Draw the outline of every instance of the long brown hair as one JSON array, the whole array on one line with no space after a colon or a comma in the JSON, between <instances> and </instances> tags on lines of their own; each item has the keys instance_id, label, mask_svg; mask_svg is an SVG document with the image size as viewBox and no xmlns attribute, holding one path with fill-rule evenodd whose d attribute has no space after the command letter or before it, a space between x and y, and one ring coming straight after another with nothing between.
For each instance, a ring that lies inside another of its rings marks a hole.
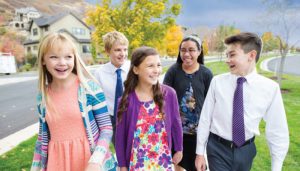
<instances>
[{"instance_id":1,"label":"long brown hair","mask_svg":"<svg viewBox=\"0 0 300 171\"><path fill-rule=\"evenodd\" d=\"M158 55L158 52L153 48L145 46L144 46L134 50L133 55L132 53L131 64L130 69L126 80L124 84L125 89L120 102L117 115L119 122L122 118L122 113L126 111L128 107L128 95L133 92L138 84L138 76L134 73L133 68L138 66L144 61L146 57L154 55ZM159 82L156 83L158 84L153 85L152 88L153 94L153 98L154 102L158 105L160 113L164 114L163 113L163 94L161 91Z\"/></svg>"}]
</instances>

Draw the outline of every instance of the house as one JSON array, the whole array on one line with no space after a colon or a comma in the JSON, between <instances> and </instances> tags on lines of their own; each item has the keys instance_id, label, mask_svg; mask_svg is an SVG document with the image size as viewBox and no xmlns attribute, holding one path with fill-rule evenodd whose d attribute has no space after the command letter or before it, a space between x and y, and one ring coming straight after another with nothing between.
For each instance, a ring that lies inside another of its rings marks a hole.
<instances>
[{"instance_id":1,"label":"house","mask_svg":"<svg viewBox=\"0 0 300 171\"><path fill-rule=\"evenodd\" d=\"M29 36L24 43L25 49L25 55L30 54L37 57L38 51L38 47L40 39L50 32L64 32L70 35L73 39L73 40L77 47L80 55L84 61L88 61L91 57L90 49L91 41L91 29L80 19L72 13L61 13L51 16L43 16L39 18L32 20L29 26Z\"/></svg>"},{"instance_id":2,"label":"house","mask_svg":"<svg viewBox=\"0 0 300 171\"><path fill-rule=\"evenodd\" d=\"M31 21L36 18L39 18L41 15L38 10L33 7L27 7L25 8L20 8L15 10L14 18L13 19L9 24L10 27L20 30L27 30L29 26L30 22Z\"/></svg>"}]
</instances>

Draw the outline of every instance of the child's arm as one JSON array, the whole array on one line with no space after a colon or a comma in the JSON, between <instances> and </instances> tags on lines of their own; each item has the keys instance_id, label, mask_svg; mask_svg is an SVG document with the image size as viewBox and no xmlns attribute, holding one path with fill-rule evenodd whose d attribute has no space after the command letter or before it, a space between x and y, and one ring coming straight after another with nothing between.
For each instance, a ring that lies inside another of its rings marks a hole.
<instances>
[{"instance_id":1,"label":"child's arm","mask_svg":"<svg viewBox=\"0 0 300 171\"><path fill-rule=\"evenodd\" d=\"M170 68L169 68L164 77L163 84L173 87L173 82L175 71L173 71L173 67L172 67Z\"/></svg>"},{"instance_id":2,"label":"child's arm","mask_svg":"<svg viewBox=\"0 0 300 171\"><path fill-rule=\"evenodd\" d=\"M183 138L182 125L180 116L179 111L179 107L176 93L174 89L170 89L173 91L170 91L170 105L173 105L171 109L172 109L172 114L171 112L170 116L172 119L172 128L171 126L172 137L174 145L174 150L178 152L183 150Z\"/></svg>"},{"instance_id":3,"label":"child's arm","mask_svg":"<svg viewBox=\"0 0 300 171\"><path fill-rule=\"evenodd\" d=\"M204 74L205 78L204 82L205 88L205 92L204 90L205 96L206 97L210 84L213 77L213 75L211 71L209 70L207 70Z\"/></svg>"},{"instance_id":4,"label":"child's arm","mask_svg":"<svg viewBox=\"0 0 300 171\"><path fill-rule=\"evenodd\" d=\"M126 162L126 151L127 145L126 141L127 136L126 129L126 113L125 111L122 115L122 119L119 121L117 121L116 130L116 142L115 140L116 153L118 162L118 166L122 169L122 167L124 171L124 168L127 169Z\"/></svg>"},{"instance_id":5,"label":"child's arm","mask_svg":"<svg viewBox=\"0 0 300 171\"><path fill-rule=\"evenodd\" d=\"M289 134L287 122L286 115L279 86L276 83L276 89L272 98L272 101L266 112L266 116L265 114L264 119L266 122L266 126L265 130L266 134L266 138L270 149L272 160L271 165L272 163L272 171L277 171L281 170L283 163L285 157L288 151L289 143Z\"/></svg>"},{"instance_id":6,"label":"child's arm","mask_svg":"<svg viewBox=\"0 0 300 171\"><path fill-rule=\"evenodd\" d=\"M197 134L197 141L196 154L199 155L204 155L204 153L208 138L210 130L212 119L213 109L214 111L216 101L215 98L215 90L216 82L215 77L214 77L211 82L202 108L198 125Z\"/></svg>"},{"instance_id":7,"label":"child's arm","mask_svg":"<svg viewBox=\"0 0 300 171\"><path fill-rule=\"evenodd\" d=\"M89 97L90 100L91 98L93 116L94 116L97 125L99 129L99 138L98 138L96 146L92 155L89 161L89 163L97 163L101 165L102 165L104 160L105 156L109 150L109 144L111 140L113 134L111 121L110 118L105 100L105 98L101 88L98 86L94 85L93 88L96 97L92 96Z\"/></svg>"},{"instance_id":8,"label":"child's arm","mask_svg":"<svg viewBox=\"0 0 300 171\"><path fill-rule=\"evenodd\" d=\"M42 148L42 123L40 117L39 119L39 129L37 141L36 141L34 153L33 160L31 168L31 171L37 170L41 170L42 164L42 150L41 152ZM40 106L36 107L38 108L39 115L41 116L41 111Z\"/></svg>"}]
</instances>

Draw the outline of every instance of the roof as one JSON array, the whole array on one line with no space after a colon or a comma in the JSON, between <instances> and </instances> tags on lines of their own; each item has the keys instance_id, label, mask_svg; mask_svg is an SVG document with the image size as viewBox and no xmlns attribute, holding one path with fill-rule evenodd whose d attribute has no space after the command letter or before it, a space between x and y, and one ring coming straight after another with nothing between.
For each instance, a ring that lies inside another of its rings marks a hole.
<instances>
[{"instance_id":1,"label":"roof","mask_svg":"<svg viewBox=\"0 0 300 171\"><path fill-rule=\"evenodd\" d=\"M59 32L63 32L66 33L72 37L76 42L81 43L91 43L91 40L89 39L79 39L76 37L71 33L67 30L65 29L60 29ZM39 40L27 40L22 44L27 45L38 44L39 42Z\"/></svg>"},{"instance_id":2,"label":"roof","mask_svg":"<svg viewBox=\"0 0 300 171\"><path fill-rule=\"evenodd\" d=\"M39 42L39 40L27 40L22 44L25 45L38 44Z\"/></svg>"},{"instance_id":3,"label":"roof","mask_svg":"<svg viewBox=\"0 0 300 171\"><path fill-rule=\"evenodd\" d=\"M43 16L39 18L33 19L30 24L29 29L30 30L33 23L34 22L40 27L45 27L50 25L56 22L64 17L68 15L72 15L73 16L85 26L89 29L90 29L84 22L75 15L73 13L69 12L65 12L63 13L59 13L55 15L51 16Z\"/></svg>"},{"instance_id":4,"label":"roof","mask_svg":"<svg viewBox=\"0 0 300 171\"><path fill-rule=\"evenodd\" d=\"M59 32L63 32L68 34L76 41L80 43L91 43L91 39L79 39L76 37L71 33L67 30L65 29L60 29Z\"/></svg>"},{"instance_id":5,"label":"roof","mask_svg":"<svg viewBox=\"0 0 300 171\"><path fill-rule=\"evenodd\" d=\"M30 12L35 12L39 13L39 12L36 8L32 7L25 7L27 8L22 8L16 9L17 14L18 13L21 13L26 14Z\"/></svg>"}]
</instances>

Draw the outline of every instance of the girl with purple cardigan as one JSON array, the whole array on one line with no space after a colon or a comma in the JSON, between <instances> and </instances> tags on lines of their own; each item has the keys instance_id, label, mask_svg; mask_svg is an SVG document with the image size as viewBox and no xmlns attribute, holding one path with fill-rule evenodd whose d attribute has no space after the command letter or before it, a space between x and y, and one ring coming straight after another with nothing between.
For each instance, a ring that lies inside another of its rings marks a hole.
<instances>
[{"instance_id":1,"label":"girl with purple cardigan","mask_svg":"<svg viewBox=\"0 0 300 171\"><path fill-rule=\"evenodd\" d=\"M116 140L116 152L119 166L121 171L134 170L172 170L172 164L178 164L182 157L182 130L181 121L178 109L178 103L176 93L173 88L165 85L160 85L158 81L161 70L161 63L158 53L155 49L148 47L142 47L135 50L132 55L131 65L127 79L124 84L125 88L124 93L119 102L117 115ZM172 145L176 152L172 157L171 151Z\"/></svg>"}]
</instances>

